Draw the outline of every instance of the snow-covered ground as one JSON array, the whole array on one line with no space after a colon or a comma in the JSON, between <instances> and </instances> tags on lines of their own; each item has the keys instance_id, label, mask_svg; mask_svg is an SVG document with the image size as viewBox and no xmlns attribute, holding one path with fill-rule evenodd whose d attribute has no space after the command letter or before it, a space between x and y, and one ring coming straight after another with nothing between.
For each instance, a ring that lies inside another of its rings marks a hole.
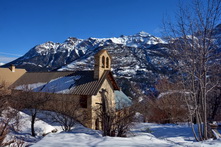
<instances>
[{"instance_id":1,"label":"snow-covered ground","mask_svg":"<svg viewBox=\"0 0 221 147\"><path fill-rule=\"evenodd\" d=\"M59 131L61 131L61 129L59 125L58 124L45 121L47 116L46 114L39 113L38 117L35 123L35 127L36 137L32 137L31 134L31 118L28 114L29 111L26 111L22 112L18 112L18 115L19 121L18 125L13 125L15 126L15 130L11 130L4 140L4 143L6 143L14 141L16 143L12 143L10 147L14 145L15 147L17 142L18 143L23 144L24 147L28 145L31 145L37 142L43 138L43 135L48 133L56 129ZM14 120L10 121L10 124L15 124L15 121L17 120ZM18 130L16 129L18 126Z\"/></svg>"},{"instance_id":2,"label":"snow-covered ground","mask_svg":"<svg viewBox=\"0 0 221 147\"><path fill-rule=\"evenodd\" d=\"M114 146L118 147L121 146L134 147L138 146L155 147L157 146L162 147L167 147L192 146L197 147L204 146L202 147L211 146L216 147L221 146L221 140L211 140L203 142L195 142L190 128L188 125L175 125L169 124L165 125L161 125L149 123L136 123L131 131L128 135L129 137L125 138L119 137L102 137L101 132L89 129L79 125L70 132L67 133L63 132L55 134L50 134L45 137L40 141L33 145L33 147L40 147L44 146L51 147L59 147L63 146L67 147L80 146L89 147L110 146Z\"/></svg>"},{"instance_id":3,"label":"snow-covered ground","mask_svg":"<svg viewBox=\"0 0 221 147\"><path fill-rule=\"evenodd\" d=\"M36 137L31 137L30 132L30 116L23 112L20 112L21 120L20 126L20 131L16 132L12 132L7 136L7 140L15 138L14 140L24 140L24 146L31 145L34 147L72 147L78 146L82 147L116 146L131 146L140 147L138 146L147 147L177 147L181 146L206 147L221 147L221 139L215 140L210 140L202 142L195 142L192 134L191 129L187 124L181 125L170 124L162 125L151 123L135 123L131 130L128 134L128 137L102 137L101 131L93 130L85 127L79 124L74 127L70 132L63 132L59 125L55 123L53 123L46 119L47 115L41 113L38 117L38 121L36 121L35 127L37 135ZM50 131L57 129L57 133L49 133ZM49 134L44 137L41 135L48 133Z\"/></svg>"}]
</instances>

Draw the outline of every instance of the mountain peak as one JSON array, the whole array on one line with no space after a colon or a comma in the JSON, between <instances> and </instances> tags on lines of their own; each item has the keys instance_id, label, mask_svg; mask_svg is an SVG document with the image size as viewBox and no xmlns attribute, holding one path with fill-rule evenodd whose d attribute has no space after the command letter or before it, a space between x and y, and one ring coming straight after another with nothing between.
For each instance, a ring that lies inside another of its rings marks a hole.
<instances>
[{"instance_id":1,"label":"mountain peak","mask_svg":"<svg viewBox=\"0 0 221 147\"><path fill-rule=\"evenodd\" d=\"M138 33L134 36L148 37L151 36L149 33L142 31Z\"/></svg>"},{"instance_id":2,"label":"mountain peak","mask_svg":"<svg viewBox=\"0 0 221 147\"><path fill-rule=\"evenodd\" d=\"M73 41L77 41L79 39L75 37L67 37L69 38L65 40L67 41L71 41L69 40Z\"/></svg>"}]
</instances>

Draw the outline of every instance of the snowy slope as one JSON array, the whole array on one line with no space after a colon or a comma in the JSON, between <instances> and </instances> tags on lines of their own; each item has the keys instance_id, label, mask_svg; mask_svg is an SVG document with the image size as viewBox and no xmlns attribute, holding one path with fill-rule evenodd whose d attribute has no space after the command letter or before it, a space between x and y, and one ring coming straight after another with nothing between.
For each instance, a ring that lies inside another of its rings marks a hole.
<instances>
[{"instance_id":1,"label":"snowy slope","mask_svg":"<svg viewBox=\"0 0 221 147\"><path fill-rule=\"evenodd\" d=\"M128 136L130 137L102 137L101 132L99 131L89 129L79 125L70 132L67 133L63 132L54 134L50 134L45 137L37 143L32 146L35 147L40 147L44 146L51 147L59 147L63 146L68 147L78 146L91 147L112 146L117 147L121 146L134 147L157 147L155 146L164 147L181 147L185 146L198 147L202 146L205 147L217 147L221 146L221 140L210 140L202 142L195 142L190 127L186 125L174 125L170 124L166 125L161 125L146 123L137 123L132 129ZM148 127L153 133L144 132Z\"/></svg>"},{"instance_id":2,"label":"snowy slope","mask_svg":"<svg viewBox=\"0 0 221 147\"><path fill-rule=\"evenodd\" d=\"M117 146L115 147L124 146L130 147L139 146L171 146L171 143L164 140L157 139L151 135L150 134L131 137L129 138L109 137L102 137L101 134L97 133L96 131L83 128L76 128L70 133L51 134L47 136L36 144L33 145L33 147L40 147L44 146L51 147L59 147L64 146L68 147L79 146L89 147L96 146L96 147L103 146Z\"/></svg>"},{"instance_id":3,"label":"snowy slope","mask_svg":"<svg viewBox=\"0 0 221 147\"><path fill-rule=\"evenodd\" d=\"M30 134L31 131L30 126L30 121L31 119L29 115L28 110L21 112L19 112L20 116L20 120L19 131L15 131L11 130L4 142L14 140L15 142L10 145L15 147L17 142L23 142L23 146L44 147L59 147L63 146L67 147L80 146L88 147L103 146L117 146L115 147L123 146L132 147L136 146L141 147L157 147L155 146L164 147L181 147L185 146L198 147L217 147L221 146L221 139L215 140L211 140L200 142L195 142L190 126L187 124L182 124L178 125L172 124L167 124L163 125L151 123L136 123L132 126L131 130L127 135L127 137L103 137L101 131L95 130L90 129L78 124L69 132L62 132L61 127L57 124L49 120L46 114L54 113L42 111L38 113L36 124L35 122L36 137L32 137ZM50 132L55 129L58 131L55 133L50 133ZM49 133L45 137L41 135Z\"/></svg>"},{"instance_id":4,"label":"snowy slope","mask_svg":"<svg viewBox=\"0 0 221 147\"><path fill-rule=\"evenodd\" d=\"M9 142L14 141L14 143L12 142L10 146L17 146L17 143L20 143L24 145L21 147L27 146L33 144L37 142L43 138L43 134L45 134L49 133L53 130L58 130L56 131L61 132L62 130L60 126L56 123L48 122L46 118L47 118L47 115L45 113L41 113L43 112L37 114L37 118L35 124L35 129L36 137L31 136L31 117L29 114L30 112L26 110L24 111L20 111L17 116L18 119L19 117L18 130L11 130L4 140L4 143L8 143ZM15 123L13 122L17 120L14 120L9 123ZM1 117L0 117L1 120L3 118Z\"/></svg>"}]
</instances>

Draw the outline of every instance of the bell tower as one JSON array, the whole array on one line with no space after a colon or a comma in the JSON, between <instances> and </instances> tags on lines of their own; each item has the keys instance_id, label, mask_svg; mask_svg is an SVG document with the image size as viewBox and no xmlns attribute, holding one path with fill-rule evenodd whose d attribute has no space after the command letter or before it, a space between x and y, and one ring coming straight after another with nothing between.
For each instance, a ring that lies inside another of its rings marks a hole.
<instances>
[{"instance_id":1,"label":"bell tower","mask_svg":"<svg viewBox=\"0 0 221 147\"><path fill-rule=\"evenodd\" d=\"M96 80L100 79L103 74L105 70L111 70L111 58L108 52L106 51L108 50L102 49L104 50L100 50L97 54L95 54L94 58L95 62L94 69L94 79L98 79Z\"/></svg>"}]
</instances>

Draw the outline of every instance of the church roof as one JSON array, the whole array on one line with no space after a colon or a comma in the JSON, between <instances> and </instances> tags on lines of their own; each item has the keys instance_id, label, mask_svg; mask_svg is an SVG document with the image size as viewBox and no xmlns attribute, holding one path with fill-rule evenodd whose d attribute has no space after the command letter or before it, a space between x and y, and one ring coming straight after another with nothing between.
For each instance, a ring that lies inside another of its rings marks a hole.
<instances>
[{"instance_id":1,"label":"church roof","mask_svg":"<svg viewBox=\"0 0 221 147\"><path fill-rule=\"evenodd\" d=\"M119 90L119 88L111 72L109 71L105 71L101 78L99 80L95 80L94 77L94 71L76 71L74 72L34 72L26 73L11 86L12 89L12 87L17 90L30 90L34 92L38 92L59 93L67 94L84 95L96 95L105 79L108 79L114 88L114 90Z\"/></svg>"}]
</instances>

